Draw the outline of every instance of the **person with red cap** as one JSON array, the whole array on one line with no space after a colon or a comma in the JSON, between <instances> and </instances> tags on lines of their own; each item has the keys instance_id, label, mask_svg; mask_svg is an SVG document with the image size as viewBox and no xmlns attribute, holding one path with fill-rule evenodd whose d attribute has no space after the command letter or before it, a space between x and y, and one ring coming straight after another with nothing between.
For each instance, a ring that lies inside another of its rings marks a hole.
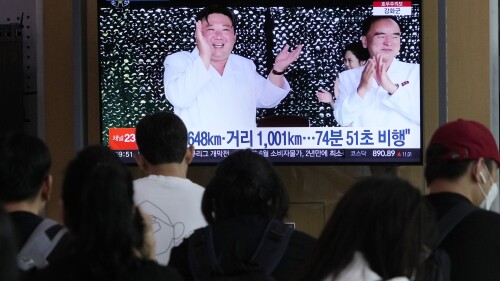
<instances>
[{"instance_id":1,"label":"person with red cap","mask_svg":"<svg viewBox=\"0 0 500 281\"><path fill-rule=\"evenodd\" d=\"M497 144L489 129L476 121L464 120L460 119L441 126L433 135L426 151L425 177L430 193L427 197L428 201L434 206L440 227L440 235L444 237L439 246L448 254L450 265L450 280L456 281L491 280L500 280L500 214L490 211L493 202L498 198L497 171L500 164L500 156Z\"/></svg>"}]
</instances>

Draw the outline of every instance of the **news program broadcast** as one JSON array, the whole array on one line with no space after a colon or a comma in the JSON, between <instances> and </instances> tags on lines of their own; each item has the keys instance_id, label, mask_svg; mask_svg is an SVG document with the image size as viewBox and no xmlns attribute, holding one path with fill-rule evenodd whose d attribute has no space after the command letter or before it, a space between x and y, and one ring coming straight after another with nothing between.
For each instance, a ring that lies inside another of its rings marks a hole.
<instances>
[{"instance_id":1,"label":"news program broadcast","mask_svg":"<svg viewBox=\"0 0 500 281\"><path fill-rule=\"evenodd\" d=\"M362 0L340 1L272 1L211 2L170 0L166 1L121 1L99 0L98 9L101 142L113 149L125 163L135 164L133 156L139 152L135 140L135 127L142 117L160 111L173 112L182 119L188 130L188 146L195 146L193 164L214 165L234 151L250 148L277 164L365 165L374 164L412 165L422 163L421 23L421 1L370 1Z\"/></svg>"}]
</instances>

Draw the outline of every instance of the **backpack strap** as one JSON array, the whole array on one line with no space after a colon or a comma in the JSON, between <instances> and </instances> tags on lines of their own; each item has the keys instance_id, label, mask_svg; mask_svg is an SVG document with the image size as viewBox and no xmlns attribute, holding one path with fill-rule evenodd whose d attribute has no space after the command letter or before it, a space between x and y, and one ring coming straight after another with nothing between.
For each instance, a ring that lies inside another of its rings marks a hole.
<instances>
[{"instance_id":1,"label":"backpack strap","mask_svg":"<svg viewBox=\"0 0 500 281\"><path fill-rule=\"evenodd\" d=\"M439 229L439 235L436 241L435 247L438 247L444 239L454 228L464 218L469 214L478 208L469 203L462 202L457 204L452 208L440 219L438 223Z\"/></svg>"},{"instance_id":2,"label":"backpack strap","mask_svg":"<svg viewBox=\"0 0 500 281\"><path fill-rule=\"evenodd\" d=\"M67 231L63 226L51 240L47 235L45 231L58 224L56 221L46 218L37 226L23 246L17 256L17 260L18 268L24 271L27 271L35 267L40 268L46 267L48 264L47 258L59 241Z\"/></svg>"},{"instance_id":3,"label":"backpack strap","mask_svg":"<svg viewBox=\"0 0 500 281\"><path fill-rule=\"evenodd\" d=\"M450 259L445 250L440 245L445 238L456 226L461 221L470 213L478 208L469 203L462 202L457 204L445 213L438 222L439 231L431 254L427 260L426 276L425 280L432 281L446 281L450 280L450 272L451 266Z\"/></svg>"},{"instance_id":4,"label":"backpack strap","mask_svg":"<svg viewBox=\"0 0 500 281\"><path fill-rule=\"evenodd\" d=\"M277 220L270 220L258 246L251 259L251 263L261 266L264 273L269 276L271 275L275 268L281 260L288 246L291 235L293 233L294 229Z\"/></svg>"}]
</instances>

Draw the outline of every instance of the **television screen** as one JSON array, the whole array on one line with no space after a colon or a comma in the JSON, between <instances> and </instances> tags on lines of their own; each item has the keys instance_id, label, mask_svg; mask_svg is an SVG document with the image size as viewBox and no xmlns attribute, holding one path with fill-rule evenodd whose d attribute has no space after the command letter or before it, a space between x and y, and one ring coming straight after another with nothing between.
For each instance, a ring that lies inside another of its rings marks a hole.
<instances>
[{"instance_id":1,"label":"television screen","mask_svg":"<svg viewBox=\"0 0 500 281\"><path fill-rule=\"evenodd\" d=\"M286 1L268 0L232 1L229 6L236 16L236 39L232 53L222 73L212 65L202 71L186 74L196 62L203 64L199 57L195 34L196 14L208 3L203 1L169 0L159 1L123 1L98 0L101 136L102 143L108 145L127 163L133 163L133 154L137 152L134 128L142 116L158 111L173 111L183 119L188 129L188 144L196 148L194 164L215 164L236 149L251 148L277 164L418 164L422 163L421 84L421 0L405 1L371 1L361 0L339 1ZM287 44L290 48L284 53L293 52L299 45L303 46L298 58L284 69L275 70L276 74L271 74L276 57ZM368 32L362 36L363 23L373 16L392 16L384 21L397 22L396 27L382 24L380 19L369 26ZM356 64L354 51L346 52L351 43L359 44L367 57ZM279 98L269 102L256 100L258 90L268 97L277 89ZM285 77L278 86L269 76ZM196 97L186 98L190 95L185 88L195 88ZM179 67L179 60L183 62L186 57L191 65ZM236 65L237 61L244 61L246 66ZM228 3L211 1L210 5Z\"/></svg>"}]
</instances>

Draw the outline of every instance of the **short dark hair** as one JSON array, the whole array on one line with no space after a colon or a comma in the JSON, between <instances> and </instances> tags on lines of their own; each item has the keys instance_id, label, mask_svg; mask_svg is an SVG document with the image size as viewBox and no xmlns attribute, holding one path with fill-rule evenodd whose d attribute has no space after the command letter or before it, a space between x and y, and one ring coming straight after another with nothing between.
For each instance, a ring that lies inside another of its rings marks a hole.
<instances>
[{"instance_id":1,"label":"short dark hair","mask_svg":"<svg viewBox=\"0 0 500 281\"><path fill-rule=\"evenodd\" d=\"M287 213L288 207L288 195L285 189L282 181L270 162L264 157L248 149L237 151L231 154L219 163L214 176L207 186L202 199L202 213L209 224L217 222L225 219L232 218L244 215L256 215L268 219L272 218L283 219Z\"/></svg>"},{"instance_id":2,"label":"short dark hair","mask_svg":"<svg viewBox=\"0 0 500 281\"><path fill-rule=\"evenodd\" d=\"M136 129L136 141L141 155L150 163L154 165L169 163L181 163L186 155L187 141L188 136L186 127L181 119L173 113L169 112L156 112L142 118L139 122Z\"/></svg>"},{"instance_id":3,"label":"short dark hair","mask_svg":"<svg viewBox=\"0 0 500 281\"><path fill-rule=\"evenodd\" d=\"M361 27L361 31L363 36L366 36L368 33L372 25L376 22L382 19L389 19L393 20L397 24L401 31L401 26L395 16L370 16L364 20Z\"/></svg>"},{"instance_id":4,"label":"short dark hair","mask_svg":"<svg viewBox=\"0 0 500 281\"><path fill-rule=\"evenodd\" d=\"M428 185L432 183L435 180L440 179L451 180L455 180L464 175L468 168L475 160L442 160L443 156L448 154L449 150L443 146L438 144L434 144L429 146L426 151L426 163L424 171L424 176ZM490 172L492 172L494 160L492 159L485 159L485 164Z\"/></svg>"},{"instance_id":5,"label":"short dark hair","mask_svg":"<svg viewBox=\"0 0 500 281\"><path fill-rule=\"evenodd\" d=\"M51 158L49 150L46 144L37 137L18 132L10 133L0 136L0 201L7 202L17 202L31 199L36 197L39 192L43 182L48 177L51 164Z\"/></svg>"},{"instance_id":6,"label":"short dark hair","mask_svg":"<svg viewBox=\"0 0 500 281\"><path fill-rule=\"evenodd\" d=\"M358 42L353 42L347 45L346 46L342 54L344 58L347 52L347 51L351 51L356 57L358 60L363 61L367 61L370 57L370 55L367 49L368 48L364 48L361 41L356 41Z\"/></svg>"},{"instance_id":7,"label":"short dark hair","mask_svg":"<svg viewBox=\"0 0 500 281\"><path fill-rule=\"evenodd\" d=\"M346 268L352 260L355 252L361 252L370 266L381 278L385 280L398 276L415 277L417 281L422 279L424 272L422 255L424 247L430 240L435 230L434 215L431 208L419 190L406 181L392 176L378 176L363 179L354 184L342 197L320 235L314 257L310 262L310 268L302 280L323 280L332 273L335 277Z\"/></svg>"},{"instance_id":8,"label":"short dark hair","mask_svg":"<svg viewBox=\"0 0 500 281\"><path fill-rule=\"evenodd\" d=\"M208 16L211 14L222 14L228 17L231 21L233 28L233 29L236 34L237 26L237 18L233 11L230 8L216 5L212 5L204 8L196 14L196 21L208 20Z\"/></svg>"}]
</instances>

